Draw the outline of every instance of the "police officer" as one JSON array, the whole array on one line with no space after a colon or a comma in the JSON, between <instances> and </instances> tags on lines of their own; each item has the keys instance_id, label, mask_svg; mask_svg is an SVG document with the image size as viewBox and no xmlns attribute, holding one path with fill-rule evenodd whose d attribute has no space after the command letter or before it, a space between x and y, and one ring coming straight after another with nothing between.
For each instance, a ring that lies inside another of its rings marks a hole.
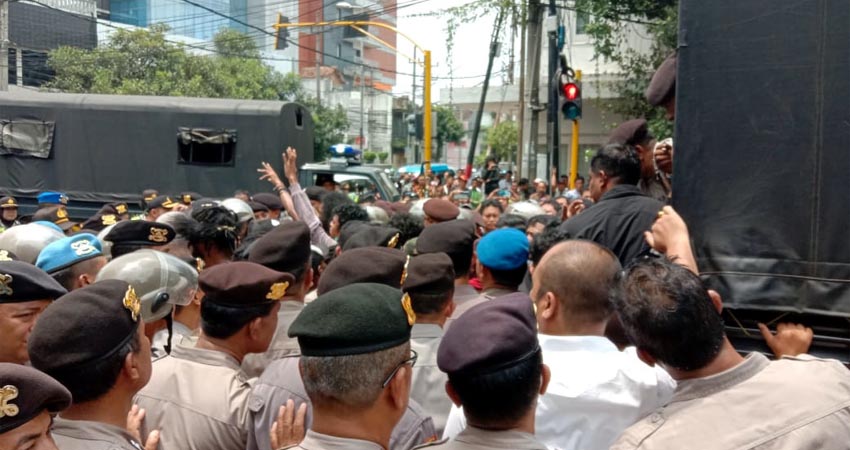
<instances>
[{"instance_id":1,"label":"police officer","mask_svg":"<svg viewBox=\"0 0 850 450\"><path fill-rule=\"evenodd\" d=\"M101 243L96 236L86 233L81 233L76 235L64 238L49 244L42 250L36 262L36 266L45 271L67 290L71 291L94 283L96 276L106 263L108 259L103 255Z\"/></svg>"},{"instance_id":2,"label":"police officer","mask_svg":"<svg viewBox=\"0 0 850 450\"><path fill-rule=\"evenodd\" d=\"M479 294L469 283L469 274L472 260L474 243L476 239L475 230L475 224L468 220L459 219L432 225L423 230L416 242L416 253L420 255L431 253L445 253L452 259L455 277L453 300L456 306L460 306L464 303L477 298Z\"/></svg>"},{"instance_id":3,"label":"police officer","mask_svg":"<svg viewBox=\"0 0 850 450\"><path fill-rule=\"evenodd\" d=\"M649 133L647 121L641 118L627 121L621 124L610 133L608 143L628 146L634 149L641 163L641 173L638 185L643 194L660 201L667 202L671 192L669 179L656 167L655 156L656 139Z\"/></svg>"},{"instance_id":4,"label":"police officer","mask_svg":"<svg viewBox=\"0 0 850 450\"><path fill-rule=\"evenodd\" d=\"M174 209L180 204L173 200L168 196L160 195L147 202L145 213L145 220L154 221L161 215Z\"/></svg>"},{"instance_id":5,"label":"police officer","mask_svg":"<svg viewBox=\"0 0 850 450\"><path fill-rule=\"evenodd\" d=\"M247 403L251 388L249 378L241 369L242 360L249 353L266 352L276 328L280 303L295 280L291 275L275 271L251 262L231 262L217 265L201 272L199 284L205 296L201 304L201 333L194 346L175 346L170 355L155 361L152 381L137 395L137 404L146 410L146 425L163 429L162 440L163 448L191 450L210 449L245 449L250 421Z\"/></svg>"},{"instance_id":6,"label":"police officer","mask_svg":"<svg viewBox=\"0 0 850 450\"><path fill-rule=\"evenodd\" d=\"M449 375L446 391L456 405L461 406L469 426L455 438L428 446L434 448L457 450L484 450L498 448L517 450L547 450L546 446L534 437L535 410L538 396L545 392L550 376L548 367L544 363L536 331L536 322L531 302L506 297L491 300L472 308L447 331L439 347L438 366Z\"/></svg>"},{"instance_id":7,"label":"police officer","mask_svg":"<svg viewBox=\"0 0 850 450\"><path fill-rule=\"evenodd\" d=\"M175 238L176 234L175 230L167 224L143 220L135 220L131 221L122 221L115 225L104 237L104 241L110 241L112 245L110 251L113 258L144 248L153 249L158 249L168 244Z\"/></svg>"},{"instance_id":8,"label":"police officer","mask_svg":"<svg viewBox=\"0 0 850 450\"><path fill-rule=\"evenodd\" d=\"M50 433L52 422L51 415L64 410L71 404L71 394L57 381L33 368L11 363L0 363L0 416L0 448L7 450L57 450Z\"/></svg>"},{"instance_id":9,"label":"police officer","mask_svg":"<svg viewBox=\"0 0 850 450\"><path fill-rule=\"evenodd\" d=\"M64 193L51 191L41 192L37 197L38 209L54 206L65 208L68 203L68 197Z\"/></svg>"},{"instance_id":10,"label":"police officer","mask_svg":"<svg viewBox=\"0 0 850 450\"><path fill-rule=\"evenodd\" d=\"M21 225L18 219L18 205L15 199L9 195L4 197L0 198L0 216L0 228L10 228L17 225Z\"/></svg>"},{"instance_id":11,"label":"police officer","mask_svg":"<svg viewBox=\"0 0 850 450\"><path fill-rule=\"evenodd\" d=\"M73 398L73 405L54 421L53 435L58 447L63 450L138 450L142 448L139 437L128 432L126 428L133 397L149 380L151 373L150 342L144 334L144 322L140 315L140 302L131 285L119 280L105 280L76 290L58 299L41 316L30 337L28 347L33 367L53 377L69 390ZM157 431L148 436L148 448L155 448L158 437Z\"/></svg>"},{"instance_id":12,"label":"police officer","mask_svg":"<svg viewBox=\"0 0 850 450\"><path fill-rule=\"evenodd\" d=\"M452 403L445 392L446 375L437 367L437 351L443 336L443 326L456 308L452 300L455 276L451 259L445 253L431 253L417 256L411 259L408 270L408 275L402 289L410 297L412 306L417 318L411 332L411 347L419 356L418 363L413 369L413 376L410 397L420 403L433 420L438 434L442 435Z\"/></svg>"},{"instance_id":13,"label":"police officer","mask_svg":"<svg viewBox=\"0 0 850 450\"><path fill-rule=\"evenodd\" d=\"M65 237L60 228L51 223L39 222L16 226L0 233L0 249L14 255L16 260L27 262L31 264L35 264L40 253L46 246L52 242L59 240Z\"/></svg>"},{"instance_id":14,"label":"police officer","mask_svg":"<svg viewBox=\"0 0 850 450\"><path fill-rule=\"evenodd\" d=\"M350 238L346 239L341 246L343 251L349 251L357 248L372 247L384 247L393 249L400 248L399 242L401 234L399 230L395 228L385 226L371 225L367 224L352 234Z\"/></svg>"},{"instance_id":15,"label":"police officer","mask_svg":"<svg viewBox=\"0 0 850 450\"><path fill-rule=\"evenodd\" d=\"M252 450L264 450L270 448L269 438L273 423L278 417L279 408L285 405L289 399L299 403L311 403L298 367L304 346L300 346L297 354L271 362L254 386L250 402L253 424L247 449ZM408 257L400 250L376 247L369 247L347 251L331 262L321 278L318 289L319 297L362 283L378 284L397 290L407 277ZM437 437L432 420L417 402L410 400L399 422L393 429L387 450L407 450ZM361 303L365 306L374 299L360 294L349 297L353 305L346 305L345 309L326 317L328 326L343 325L334 321L347 314L350 308L356 310ZM381 315L376 313L369 316L368 309L348 319L364 321L359 327L366 327L367 319L369 326L379 329L388 327ZM311 424L314 413L312 407L307 408L307 424ZM302 317L309 306L316 303L318 298L304 308L296 320ZM289 331L290 337L296 337L293 333L294 322ZM340 340L339 345L341 349L348 345ZM350 381L352 387L357 381Z\"/></svg>"},{"instance_id":16,"label":"police officer","mask_svg":"<svg viewBox=\"0 0 850 450\"><path fill-rule=\"evenodd\" d=\"M33 223L41 221L51 223L57 226L67 235L79 230L79 224L70 220L67 210L64 206L45 206L36 211L32 218Z\"/></svg>"},{"instance_id":17,"label":"police officer","mask_svg":"<svg viewBox=\"0 0 850 450\"><path fill-rule=\"evenodd\" d=\"M411 379L411 367L415 364L417 356L410 348L410 330L416 319L409 298L398 290L384 285L363 283L349 285L320 296L305 308L290 328L290 335L297 337L302 354L300 364L305 390L312 404L312 422L303 442L295 448L316 450L337 448L378 450L391 448L390 439L393 429L406 411Z\"/></svg>"},{"instance_id":18,"label":"police officer","mask_svg":"<svg viewBox=\"0 0 850 450\"><path fill-rule=\"evenodd\" d=\"M67 293L63 287L42 270L30 264L19 261L0 261L0 334L3 338L0 342L0 362L24 364L30 360L27 349L27 342L37 320L42 313L52 301Z\"/></svg>"},{"instance_id":19,"label":"police officer","mask_svg":"<svg viewBox=\"0 0 850 450\"><path fill-rule=\"evenodd\" d=\"M676 82L677 60L677 53L671 54L658 68L652 78L645 92L645 99L653 106L663 106L666 110L668 120L675 120L675 114Z\"/></svg>"},{"instance_id":20,"label":"police officer","mask_svg":"<svg viewBox=\"0 0 850 450\"><path fill-rule=\"evenodd\" d=\"M98 233L107 227L113 225L122 220L117 208L111 204L101 206L100 210L91 217L81 224L82 229L90 231L94 233ZM127 213L126 204L123 209L125 215Z\"/></svg>"},{"instance_id":21,"label":"police officer","mask_svg":"<svg viewBox=\"0 0 850 450\"><path fill-rule=\"evenodd\" d=\"M424 225L427 227L433 224L444 222L457 219L460 213L459 208L451 202L447 200L438 198L428 199L423 205L424 219Z\"/></svg>"}]
</instances>

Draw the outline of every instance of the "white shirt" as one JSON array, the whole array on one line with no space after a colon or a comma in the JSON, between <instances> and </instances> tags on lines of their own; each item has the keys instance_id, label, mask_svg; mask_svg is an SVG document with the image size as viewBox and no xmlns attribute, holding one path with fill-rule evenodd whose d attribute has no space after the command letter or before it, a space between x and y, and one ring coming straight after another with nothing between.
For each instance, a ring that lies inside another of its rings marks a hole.
<instances>
[{"instance_id":1,"label":"white shirt","mask_svg":"<svg viewBox=\"0 0 850 450\"><path fill-rule=\"evenodd\" d=\"M555 336L539 334L539 339L545 363L549 366L552 375L546 393L539 397L536 413L535 436L550 449L565 450L608 450L624 430L656 409L669 402L676 387L675 381L662 369L650 367L638 359L635 349L631 347L621 352L607 338L594 336ZM466 425L461 408L453 407L443 437L455 437Z\"/></svg>"}]
</instances>

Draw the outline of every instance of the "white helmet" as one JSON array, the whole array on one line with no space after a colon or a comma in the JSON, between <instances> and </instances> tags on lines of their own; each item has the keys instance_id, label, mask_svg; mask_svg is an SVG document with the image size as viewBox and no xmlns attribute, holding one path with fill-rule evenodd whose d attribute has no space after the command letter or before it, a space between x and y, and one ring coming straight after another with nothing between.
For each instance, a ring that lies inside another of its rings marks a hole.
<instances>
[{"instance_id":1,"label":"white helmet","mask_svg":"<svg viewBox=\"0 0 850 450\"><path fill-rule=\"evenodd\" d=\"M387 225L389 221L389 216L386 211L382 208L375 206L367 205L362 208L367 212L369 219L370 223L375 224L383 225Z\"/></svg>"},{"instance_id":2,"label":"white helmet","mask_svg":"<svg viewBox=\"0 0 850 450\"><path fill-rule=\"evenodd\" d=\"M244 223L254 219L254 215L253 210L247 202L237 198L229 198L221 201L219 205L233 212L237 215L239 223Z\"/></svg>"},{"instance_id":3,"label":"white helmet","mask_svg":"<svg viewBox=\"0 0 850 450\"><path fill-rule=\"evenodd\" d=\"M184 306L191 302L198 288L198 273L192 266L174 256L163 252L147 249L143 249L115 258L103 267L97 277L97 281L108 279L117 279L129 283L134 289L141 302L141 315L146 322L155 321L165 317L172 311L172 305Z\"/></svg>"},{"instance_id":4,"label":"white helmet","mask_svg":"<svg viewBox=\"0 0 850 450\"><path fill-rule=\"evenodd\" d=\"M0 250L5 250L12 253L21 261L32 264L36 263L39 253L49 244L65 237L63 233L49 226L43 225L36 223L14 226L0 234Z\"/></svg>"},{"instance_id":5,"label":"white helmet","mask_svg":"<svg viewBox=\"0 0 850 450\"><path fill-rule=\"evenodd\" d=\"M528 201L521 201L509 205L505 213L521 216L526 220L538 215L544 215L545 211L538 204Z\"/></svg>"},{"instance_id":6,"label":"white helmet","mask_svg":"<svg viewBox=\"0 0 850 450\"><path fill-rule=\"evenodd\" d=\"M426 198L424 199L419 199L414 202L411 206L409 212L410 215L424 220L425 215L424 210L424 203L430 200Z\"/></svg>"}]
</instances>

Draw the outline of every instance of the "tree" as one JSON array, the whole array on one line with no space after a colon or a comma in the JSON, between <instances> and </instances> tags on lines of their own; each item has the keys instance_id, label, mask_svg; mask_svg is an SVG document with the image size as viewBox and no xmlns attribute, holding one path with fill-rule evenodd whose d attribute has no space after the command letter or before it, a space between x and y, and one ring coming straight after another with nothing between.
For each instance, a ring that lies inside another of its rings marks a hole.
<instances>
[{"instance_id":1,"label":"tree","mask_svg":"<svg viewBox=\"0 0 850 450\"><path fill-rule=\"evenodd\" d=\"M518 130L517 123L512 121L504 121L495 126L488 132L487 143L491 148L493 153L498 156L500 160L515 160L514 154L517 150L518 134Z\"/></svg>"},{"instance_id":2,"label":"tree","mask_svg":"<svg viewBox=\"0 0 850 450\"><path fill-rule=\"evenodd\" d=\"M663 109L653 107L646 102L643 94L650 81L655 69L676 48L678 25L678 0L576 0L575 9L588 18L586 32L592 37L597 57L607 59L617 63L621 68L622 78L612 82L611 87L619 98L602 104L605 110L628 118L637 117L646 117L654 135L659 137L672 136L672 123L666 120ZM640 53L629 47L626 40L636 27L643 27L652 41L649 53Z\"/></svg>"},{"instance_id":3,"label":"tree","mask_svg":"<svg viewBox=\"0 0 850 450\"><path fill-rule=\"evenodd\" d=\"M345 110L339 105L332 107L325 106L318 103L315 98L302 95L295 100L305 105L311 110L314 124L314 160L319 161L326 160L328 153L330 146L344 142L345 133L348 129L350 124Z\"/></svg>"},{"instance_id":4,"label":"tree","mask_svg":"<svg viewBox=\"0 0 850 450\"><path fill-rule=\"evenodd\" d=\"M443 154L444 144L448 142L459 143L465 135L465 132L462 123L456 117L450 107L441 105L434 105L433 108L437 115L437 135L436 139L437 147L437 154L435 160L439 159Z\"/></svg>"}]
</instances>

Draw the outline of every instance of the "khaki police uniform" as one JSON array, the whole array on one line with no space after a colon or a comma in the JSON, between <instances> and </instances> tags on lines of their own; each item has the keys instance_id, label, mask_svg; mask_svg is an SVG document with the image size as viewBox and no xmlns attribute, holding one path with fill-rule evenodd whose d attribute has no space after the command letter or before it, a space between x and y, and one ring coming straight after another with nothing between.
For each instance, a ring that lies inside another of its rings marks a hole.
<instances>
[{"instance_id":1,"label":"khaki police uniform","mask_svg":"<svg viewBox=\"0 0 850 450\"><path fill-rule=\"evenodd\" d=\"M418 360L413 369L410 397L418 402L433 420L438 436L442 435L452 403L445 390L445 386L448 376L437 367L437 353L443 334L442 328L437 324L416 323L411 330L411 348L418 353Z\"/></svg>"},{"instance_id":2,"label":"khaki police uniform","mask_svg":"<svg viewBox=\"0 0 850 450\"><path fill-rule=\"evenodd\" d=\"M284 447L286 449L321 450L384 450L382 446L373 442L363 440L338 437L319 433L309 430L304 439L299 445Z\"/></svg>"},{"instance_id":3,"label":"khaki police uniform","mask_svg":"<svg viewBox=\"0 0 850 450\"><path fill-rule=\"evenodd\" d=\"M145 424L148 430L162 429L160 445L161 450L195 450L218 449L244 450L247 440L247 431L250 423L247 405L251 387L251 382L241 369L239 361L226 353L183 346L176 346L170 355L156 361L153 366L153 375L147 386L137 394L136 403L146 410Z\"/></svg>"},{"instance_id":4,"label":"khaki police uniform","mask_svg":"<svg viewBox=\"0 0 850 450\"><path fill-rule=\"evenodd\" d=\"M699 379L680 381L671 402L626 430L611 448L617 450L687 449L691 450L752 449L791 450L813 449L830 450L847 449L850 442L850 372L837 361L820 359L805 355L771 362L761 354L753 353L737 366L719 374Z\"/></svg>"},{"instance_id":5,"label":"khaki police uniform","mask_svg":"<svg viewBox=\"0 0 850 450\"><path fill-rule=\"evenodd\" d=\"M61 450L143 450L142 445L123 428L99 422L79 420L67 420L56 417L52 429L52 435L57 446Z\"/></svg>"},{"instance_id":6,"label":"khaki police uniform","mask_svg":"<svg viewBox=\"0 0 850 450\"><path fill-rule=\"evenodd\" d=\"M468 298L464 300L458 300L457 295L455 298L456 308L451 317L445 324L445 328L448 329L454 321L460 317L470 309L489 300L516 292L511 290L499 288L492 288L485 290L480 294L473 298Z\"/></svg>"},{"instance_id":7,"label":"khaki police uniform","mask_svg":"<svg viewBox=\"0 0 850 450\"><path fill-rule=\"evenodd\" d=\"M259 377L270 363L275 360L291 356L297 356L300 354L298 344L296 339L288 337L287 334L289 327L304 307L304 303L297 300L285 300L282 301L278 314L278 324L271 344L269 348L265 353L259 354L250 354L246 356L242 363L242 369L249 377Z\"/></svg>"},{"instance_id":8,"label":"khaki police uniform","mask_svg":"<svg viewBox=\"0 0 850 450\"><path fill-rule=\"evenodd\" d=\"M495 449L518 450L547 450L547 447L536 439L533 434L514 430L497 431L487 430L472 427L468 427L452 440L445 440L436 443L425 445L419 448L454 450L484 450Z\"/></svg>"}]
</instances>

